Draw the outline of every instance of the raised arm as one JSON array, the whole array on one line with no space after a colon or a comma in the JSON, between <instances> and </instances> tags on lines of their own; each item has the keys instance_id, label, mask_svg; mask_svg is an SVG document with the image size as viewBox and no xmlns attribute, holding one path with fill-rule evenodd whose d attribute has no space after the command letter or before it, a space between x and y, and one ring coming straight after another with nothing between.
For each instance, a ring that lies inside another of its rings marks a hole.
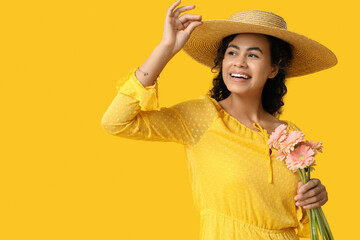
<instances>
[{"instance_id":1,"label":"raised arm","mask_svg":"<svg viewBox=\"0 0 360 240\"><path fill-rule=\"evenodd\" d=\"M198 111L201 104L199 100L192 100L175 105L169 108L164 107L160 108L158 102L158 84L156 80L157 77L168 62L184 45L195 27L201 24L200 20L202 16L185 14L178 18L179 14L184 11L194 8L194 5L186 6L173 10L180 2L179 0L168 9L165 21L164 30L164 34L161 42L154 50L149 57L140 68L141 71L134 69L125 77L119 80L116 87L119 92L105 113L102 119L101 124L106 131L114 135L136 139L162 141L172 141L184 144L191 144L195 142L201 132L201 129L196 129L196 125L193 120L194 111L191 109L196 105Z\"/></svg>"}]
</instances>

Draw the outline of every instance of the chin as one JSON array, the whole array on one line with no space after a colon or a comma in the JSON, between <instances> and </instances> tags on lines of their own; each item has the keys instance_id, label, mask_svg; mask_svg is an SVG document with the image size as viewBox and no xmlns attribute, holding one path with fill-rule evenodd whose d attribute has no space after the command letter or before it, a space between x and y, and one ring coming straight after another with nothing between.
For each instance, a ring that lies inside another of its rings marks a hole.
<instances>
[{"instance_id":1,"label":"chin","mask_svg":"<svg viewBox=\"0 0 360 240\"><path fill-rule=\"evenodd\" d=\"M230 94L242 95L246 94L248 92L247 89L241 86L229 86L227 85L228 90L232 93Z\"/></svg>"}]
</instances>

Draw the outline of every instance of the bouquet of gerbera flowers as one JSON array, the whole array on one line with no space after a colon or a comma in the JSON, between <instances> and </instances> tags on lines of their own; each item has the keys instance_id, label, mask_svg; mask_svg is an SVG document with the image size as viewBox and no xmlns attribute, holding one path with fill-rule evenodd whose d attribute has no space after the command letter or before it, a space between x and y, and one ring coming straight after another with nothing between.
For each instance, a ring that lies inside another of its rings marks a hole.
<instances>
[{"instance_id":1,"label":"bouquet of gerbera flowers","mask_svg":"<svg viewBox=\"0 0 360 240\"><path fill-rule=\"evenodd\" d=\"M279 150L275 157L281 161L285 160L287 166L294 174L297 170L303 183L307 183L310 179L310 172L315 164L315 156L318 152L322 152L322 142L305 141L305 135L300 131L288 131L286 125L282 124L276 128L269 138L268 144L270 148L273 147ZM318 231L319 228L322 239L333 240L333 237L330 228L323 211L322 211L321 207L306 210L310 220L311 240L319 240Z\"/></svg>"}]
</instances>

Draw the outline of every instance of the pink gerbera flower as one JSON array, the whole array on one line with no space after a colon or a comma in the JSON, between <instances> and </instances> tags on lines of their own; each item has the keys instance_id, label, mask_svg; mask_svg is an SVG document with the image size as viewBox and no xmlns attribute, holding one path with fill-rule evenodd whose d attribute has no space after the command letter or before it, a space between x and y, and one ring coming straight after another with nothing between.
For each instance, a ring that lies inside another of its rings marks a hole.
<instances>
[{"instance_id":1,"label":"pink gerbera flower","mask_svg":"<svg viewBox=\"0 0 360 240\"><path fill-rule=\"evenodd\" d=\"M288 132L287 128L285 124L281 124L281 125L277 127L273 133L271 135L268 141L269 148L274 147L274 148L278 148L280 145L280 143L286 139Z\"/></svg>"},{"instance_id":2,"label":"pink gerbera flower","mask_svg":"<svg viewBox=\"0 0 360 240\"><path fill-rule=\"evenodd\" d=\"M287 153L281 150L279 150L276 154L276 159L281 160L279 161L284 161L282 160L286 159L287 155Z\"/></svg>"},{"instance_id":3,"label":"pink gerbera flower","mask_svg":"<svg viewBox=\"0 0 360 240\"><path fill-rule=\"evenodd\" d=\"M311 139L310 143L307 139L305 143L305 144L311 148L312 148L312 149L315 153L316 155L318 151L319 152L322 152L322 147L323 149L322 142L313 142Z\"/></svg>"},{"instance_id":4,"label":"pink gerbera flower","mask_svg":"<svg viewBox=\"0 0 360 240\"><path fill-rule=\"evenodd\" d=\"M315 154L313 150L309 146L304 143L299 143L299 144L295 149L295 150L290 152L287 157L286 160L286 164L288 168L294 172L298 169L303 169L309 166L314 163L315 159L314 156Z\"/></svg>"},{"instance_id":5,"label":"pink gerbera flower","mask_svg":"<svg viewBox=\"0 0 360 240\"><path fill-rule=\"evenodd\" d=\"M283 151L289 154L289 152L294 150L296 144L300 143L305 141L305 135L300 131L293 131L288 134L286 139L280 143L280 146Z\"/></svg>"}]
</instances>

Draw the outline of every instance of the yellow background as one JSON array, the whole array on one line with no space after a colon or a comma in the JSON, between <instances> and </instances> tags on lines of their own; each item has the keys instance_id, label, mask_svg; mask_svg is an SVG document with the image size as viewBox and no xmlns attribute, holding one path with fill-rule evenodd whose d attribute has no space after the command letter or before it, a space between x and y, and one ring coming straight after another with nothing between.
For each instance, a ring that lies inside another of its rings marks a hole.
<instances>
[{"instance_id":1,"label":"yellow background","mask_svg":"<svg viewBox=\"0 0 360 240\"><path fill-rule=\"evenodd\" d=\"M116 94L115 83L133 68L142 64L161 39L166 11L174 1L119 1L9 1L1 3L1 65L0 100L1 104L0 199L0 239L137 239L198 239L199 215L194 208L183 147L179 144L138 141L111 136L103 130L100 124L102 116ZM324 142L324 152L318 155L316 169L312 176L321 179L329 194L329 200L323 207L335 239L349 239L357 233L359 211L357 198L359 170L359 127L358 115L359 93L358 64L359 60L358 9L351 1L332 2L311 0L297 1L230 1L184 0L180 6L196 4L196 8L188 13L203 15L203 20L223 19L240 10L257 9L272 11L285 18L289 29L305 35L327 46L337 55L339 63L333 68L303 77L289 79L283 119L291 120L301 128L309 139ZM203 95L210 87L213 75L208 68L194 61L181 50L166 66L159 78L159 99L161 106L168 106Z\"/></svg>"}]
</instances>

